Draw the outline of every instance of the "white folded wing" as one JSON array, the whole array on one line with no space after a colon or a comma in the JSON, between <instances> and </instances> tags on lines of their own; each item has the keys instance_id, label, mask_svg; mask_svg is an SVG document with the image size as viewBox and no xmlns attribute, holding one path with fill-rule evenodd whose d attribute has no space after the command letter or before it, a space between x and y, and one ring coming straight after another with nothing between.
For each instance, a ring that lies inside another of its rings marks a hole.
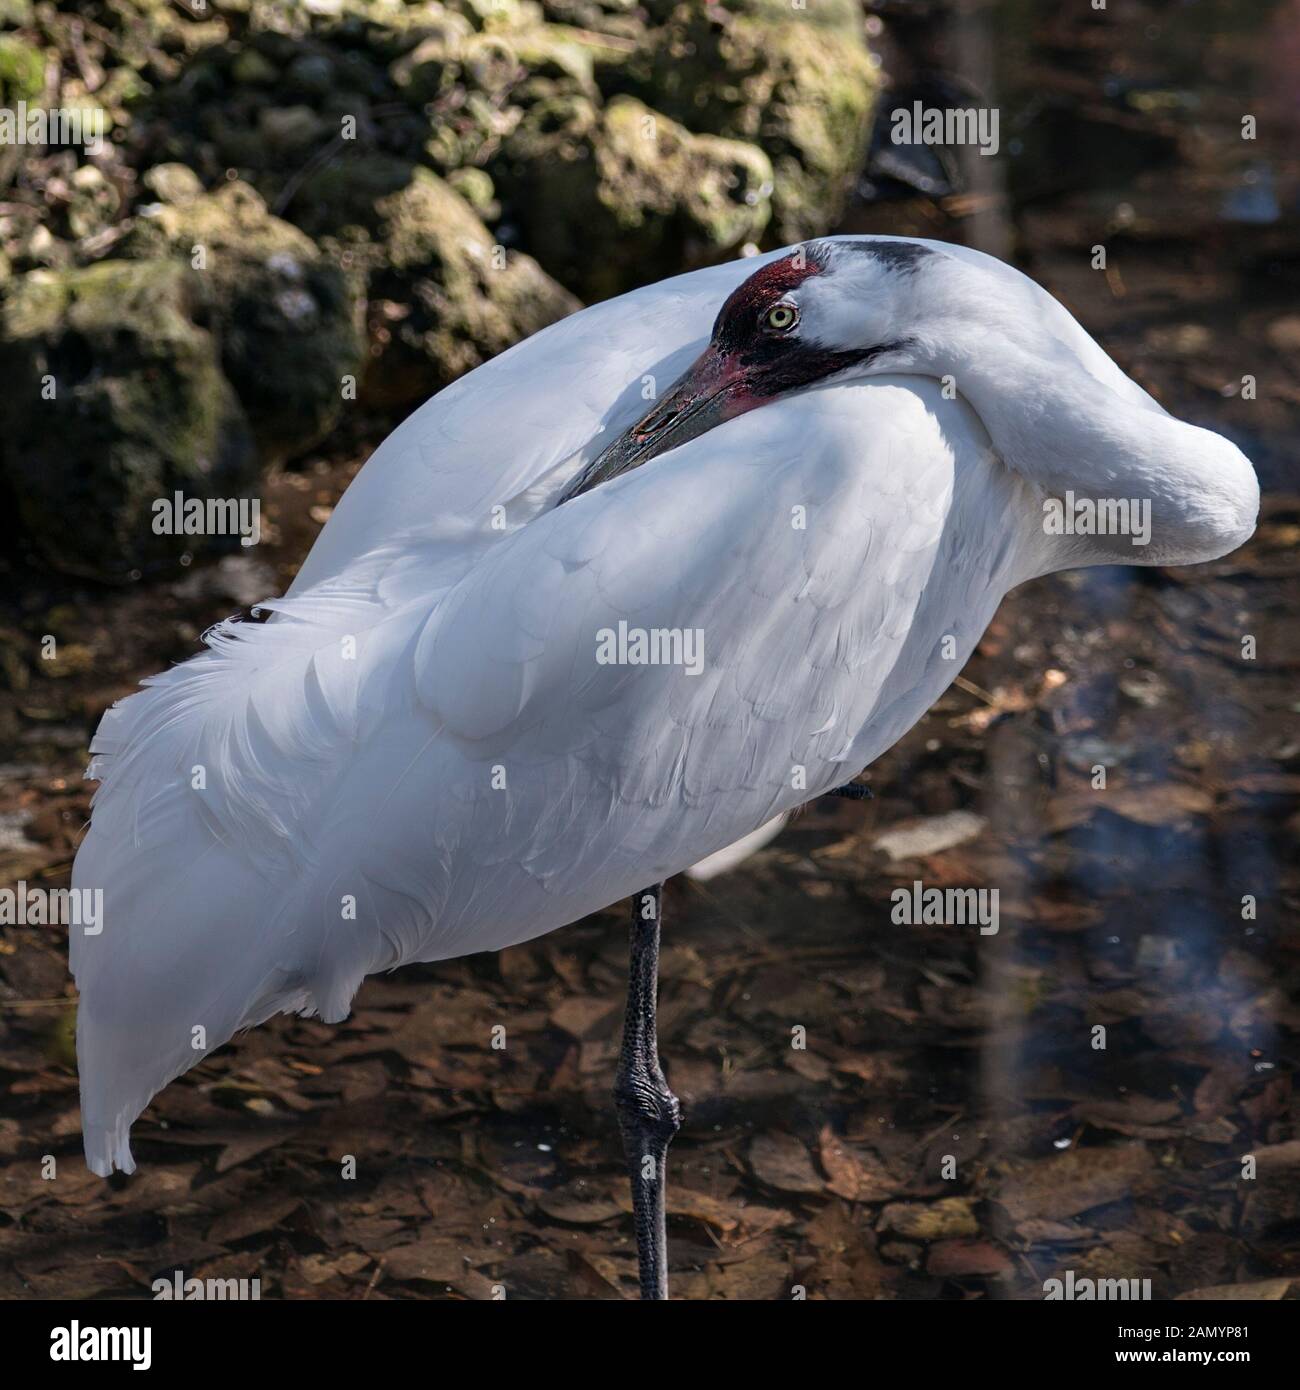
<instances>
[{"instance_id":1,"label":"white folded wing","mask_svg":"<svg viewBox=\"0 0 1300 1390\"><path fill-rule=\"evenodd\" d=\"M960 667L1006 589L1026 574L1018 526L1023 489L995 460L978 420L928 382L887 380L816 390L744 416L557 510L546 503L590 454L583 415L627 422L642 403L616 398L645 362L621 344L626 323L609 304L592 312L618 365L596 385L599 355L567 321L483 369L424 408L378 452L339 508L291 593L266 624L222 624L204 654L160 676L106 715L93 745L100 788L72 881L106 893L103 934L73 937L72 963L81 992L78 1045L87 1158L97 1172L131 1168L129 1126L159 1088L238 1031L283 1009L342 1019L365 973L525 941L683 869L856 773L918 718ZM734 268L677 281L678 335L660 386L691 357ZM620 627L662 634L659 665L605 662ZM518 353L520 396L493 372ZM474 429L490 467L472 470ZM473 384L486 373L488 389L475 410ZM506 529L491 526L495 504L506 506Z\"/></svg>"}]
</instances>

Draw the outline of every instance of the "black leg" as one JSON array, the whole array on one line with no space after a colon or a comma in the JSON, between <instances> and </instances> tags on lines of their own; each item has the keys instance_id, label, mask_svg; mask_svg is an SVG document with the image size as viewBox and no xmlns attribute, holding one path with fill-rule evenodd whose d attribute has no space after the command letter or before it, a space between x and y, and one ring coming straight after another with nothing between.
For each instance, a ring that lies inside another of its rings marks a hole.
<instances>
[{"instance_id":1,"label":"black leg","mask_svg":"<svg viewBox=\"0 0 1300 1390\"><path fill-rule=\"evenodd\" d=\"M829 795L843 797L851 799L873 799L873 793L866 784L855 782L851 782L826 793Z\"/></svg>"},{"instance_id":2,"label":"black leg","mask_svg":"<svg viewBox=\"0 0 1300 1390\"><path fill-rule=\"evenodd\" d=\"M613 1092L630 1177L642 1300L668 1299L665 1206L666 1153L680 1125L680 1104L667 1085L658 1057L656 1014L662 887L662 883L633 896L632 909L629 985L621 1053Z\"/></svg>"}]
</instances>

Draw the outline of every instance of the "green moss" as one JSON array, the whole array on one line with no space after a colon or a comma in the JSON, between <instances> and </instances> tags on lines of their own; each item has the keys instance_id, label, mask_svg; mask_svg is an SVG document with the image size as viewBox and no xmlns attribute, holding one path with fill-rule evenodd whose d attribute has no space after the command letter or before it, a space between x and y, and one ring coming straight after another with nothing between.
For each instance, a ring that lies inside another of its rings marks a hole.
<instances>
[{"instance_id":1,"label":"green moss","mask_svg":"<svg viewBox=\"0 0 1300 1390\"><path fill-rule=\"evenodd\" d=\"M0 28L6 27L17 28L29 27L35 21L33 0L0 0Z\"/></svg>"},{"instance_id":2,"label":"green moss","mask_svg":"<svg viewBox=\"0 0 1300 1390\"><path fill-rule=\"evenodd\" d=\"M77 1007L70 1002L66 1007L60 1008L48 1026L45 1035L45 1055L52 1062L74 1072L77 1064L76 1053L76 1029ZM46 663L53 666L58 663Z\"/></svg>"},{"instance_id":3,"label":"green moss","mask_svg":"<svg viewBox=\"0 0 1300 1390\"><path fill-rule=\"evenodd\" d=\"M587 300L620 293L627 285L726 257L762 235L772 208L773 174L765 155L753 146L716 136L699 137L632 97L617 97L601 112L586 98L565 96L535 105L503 148L500 170L512 205L542 263Z\"/></svg>"},{"instance_id":4,"label":"green moss","mask_svg":"<svg viewBox=\"0 0 1300 1390\"><path fill-rule=\"evenodd\" d=\"M324 437L343 409L342 377L361 373L365 348L358 280L327 260L303 231L271 215L256 192L240 182L227 183L214 193L192 196L192 184L182 176L179 182L183 196L139 221L121 249L128 256L178 255L194 265L208 281L224 370L237 392L266 458L292 457ZM174 173L164 183L177 183Z\"/></svg>"},{"instance_id":5,"label":"green moss","mask_svg":"<svg viewBox=\"0 0 1300 1390\"><path fill-rule=\"evenodd\" d=\"M500 212L491 178L485 170L471 167L454 170L448 177L448 183L471 207L478 216L486 221L498 217Z\"/></svg>"},{"instance_id":6,"label":"green moss","mask_svg":"<svg viewBox=\"0 0 1300 1390\"><path fill-rule=\"evenodd\" d=\"M12 34L0 34L0 104L14 106L21 101L31 103L40 98L44 90L45 58L40 49Z\"/></svg>"},{"instance_id":7,"label":"green moss","mask_svg":"<svg viewBox=\"0 0 1300 1390\"><path fill-rule=\"evenodd\" d=\"M245 418L220 366L216 342L200 322L204 315L203 287L191 271L176 261L107 262L83 269L33 272L11 283L0 316L0 375L7 387L0 401L0 434L5 438L8 479L26 532L51 563L69 572L113 579L176 552L179 542L152 534L152 502L177 488L198 497L239 495L256 477L256 460Z\"/></svg>"},{"instance_id":8,"label":"green moss","mask_svg":"<svg viewBox=\"0 0 1300 1390\"><path fill-rule=\"evenodd\" d=\"M595 88L593 71L595 51L591 45L574 36L574 32L563 25L545 25L518 31L509 35L509 40L518 61L532 77L569 80L577 88L589 90Z\"/></svg>"},{"instance_id":9,"label":"green moss","mask_svg":"<svg viewBox=\"0 0 1300 1390\"><path fill-rule=\"evenodd\" d=\"M376 311L376 356L366 382L367 398L395 404L415 403L434 390L578 307L577 302L546 275L532 258L499 248L467 202L438 176L417 168L403 189L377 201L378 237L372 248L371 297Z\"/></svg>"},{"instance_id":10,"label":"green moss","mask_svg":"<svg viewBox=\"0 0 1300 1390\"><path fill-rule=\"evenodd\" d=\"M824 15L816 24L779 7L750 4L724 21L687 3L675 7L647 50L629 65L628 79L636 90L691 129L755 143L769 155L776 175L771 232L773 243L792 242L826 231L837 220L852 182L864 159L879 78L857 27Z\"/></svg>"}]
</instances>

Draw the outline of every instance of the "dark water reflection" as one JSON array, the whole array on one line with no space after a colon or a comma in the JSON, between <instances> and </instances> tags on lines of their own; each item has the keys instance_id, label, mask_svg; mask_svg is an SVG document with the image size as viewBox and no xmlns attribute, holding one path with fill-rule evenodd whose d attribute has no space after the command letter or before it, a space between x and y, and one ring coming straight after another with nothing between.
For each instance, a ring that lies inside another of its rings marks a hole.
<instances>
[{"instance_id":1,"label":"dark water reflection","mask_svg":"<svg viewBox=\"0 0 1300 1390\"><path fill-rule=\"evenodd\" d=\"M1291 1079L1295 1061L1295 810L1296 706L1279 675L1295 668L1295 641L1273 622L1295 607L1295 565L1260 562L1260 540L1237 556L1194 572L1096 570L1042 581L1012 595L967 676L986 691L1020 679L1041 653L1067 673L1067 700L992 726L984 749L985 773L972 801L1010 857L988 874L1010 919L997 941L974 950L988 1031L981 1045L980 1110L987 1137L978 1189L991 1199L986 1215L1017 1267L982 1286L986 1295L1041 1297L1041 1280L1068 1268L1097 1277L1152 1277L1158 1296L1296 1270L1300 1211L1276 1186L1239 1181L1241 1154L1295 1137ZM908 5L881 6L902 51L900 100L945 91L1000 107L1006 157L958 161L965 184L934 200L872 170L848 229L939 236L1010 256L1060 296L1104 346L1172 411L1227 433L1256 461L1267 490L1264 541L1297 512L1295 350L1300 117L1293 60L1300 45L1300 5L1219 3L1113 4L1104 15L1015 1L974 7L946 26L910 24ZM1277 642L1271 659L1241 660L1240 638L1264 625ZM1047 902L1081 907L1087 926L1060 930L1042 911ZM906 783L914 766L905 749L882 775ZM1241 399L1242 375L1273 381L1254 402ZM1081 808L1090 791L1102 808L1116 790L1125 801L1118 814ZM1105 245L1110 271L1090 269L1091 247ZM1093 790L1085 773L1106 764L1107 790ZM1241 118L1255 115L1259 139L1241 139ZM1257 918L1242 917L1247 894L1258 902Z\"/></svg>"}]
</instances>

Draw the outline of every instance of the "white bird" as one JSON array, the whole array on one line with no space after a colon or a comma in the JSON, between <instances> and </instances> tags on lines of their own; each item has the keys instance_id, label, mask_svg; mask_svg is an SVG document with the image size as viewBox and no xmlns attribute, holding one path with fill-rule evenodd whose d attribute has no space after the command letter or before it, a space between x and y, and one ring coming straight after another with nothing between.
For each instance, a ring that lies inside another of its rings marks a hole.
<instances>
[{"instance_id":1,"label":"white bird","mask_svg":"<svg viewBox=\"0 0 1300 1390\"><path fill-rule=\"evenodd\" d=\"M591 307L524 342L437 395L382 443L340 502L285 598L266 601L267 623L220 623L198 656L152 679L102 718L88 775L101 780L72 884L105 893L102 931L72 938L85 1155L95 1173L134 1169L128 1131L157 1090L242 1029L289 1010L341 1021L366 974L525 942L634 893L632 979L616 1095L632 1180L643 1297L666 1297L662 1163L679 1115L658 1063L654 1018L661 882L852 778L922 717L966 661L1006 591L1029 578L1081 564L1184 564L1221 557L1251 536L1259 499L1251 463L1226 439L1171 417L1109 359L1054 299L1012 268L966 248L894 238L846 236L696 272ZM1150 505L1151 541L1044 524L1048 512L1126 499Z\"/></svg>"}]
</instances>

